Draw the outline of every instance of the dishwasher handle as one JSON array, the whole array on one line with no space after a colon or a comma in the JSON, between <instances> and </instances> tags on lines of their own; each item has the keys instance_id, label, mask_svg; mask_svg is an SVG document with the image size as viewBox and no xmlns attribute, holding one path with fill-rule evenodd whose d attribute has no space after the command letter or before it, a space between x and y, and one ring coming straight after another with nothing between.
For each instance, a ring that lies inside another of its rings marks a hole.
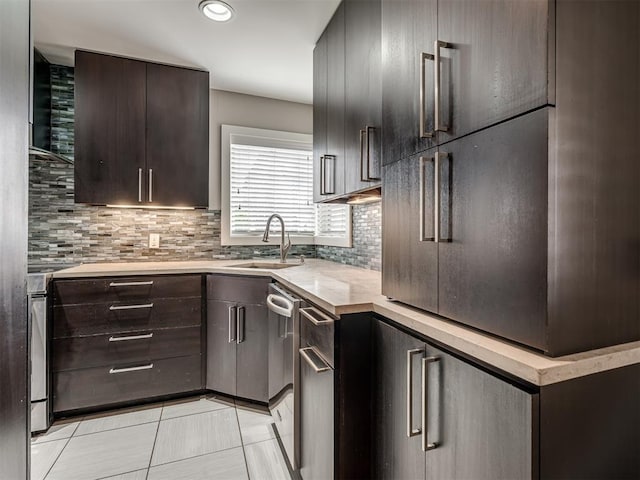
<instances>
[{"instance_id":1,"label":"dishwasher handle","mask_svg":"<svg viewBox=\"0 0 640 480\"><path fill-rule=\"evenodd\" d=\"M273 294L269 294L266 301L269 310L279 315L284 316L290 318L293 313L294 305L291 301L286 298L282 296Z\"/></svg>"}]
</instances>

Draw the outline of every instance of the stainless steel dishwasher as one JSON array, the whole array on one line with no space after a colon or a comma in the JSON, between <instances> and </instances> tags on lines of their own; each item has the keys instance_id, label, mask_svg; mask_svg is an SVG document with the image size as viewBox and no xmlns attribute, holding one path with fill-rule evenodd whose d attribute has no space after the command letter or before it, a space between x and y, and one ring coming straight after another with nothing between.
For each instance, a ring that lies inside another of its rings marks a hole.
<instances>
[{"instance_id":1,"label":"stainless steel dishwasher","mask_svg":"<svg viewBox=\"0 0 640 480\"><path fill-rule=\"evenodd\" d=\"M274 427L281 444L284 449L287 460L292 471L297 469L299 464L299 434L300 430L299 413L299 364L297 360L299 343L299 309L305 306L303 300L297 297L279 284L270 284L267 299L267 306L269 310L269 372L268 376L269 394L269 408L274 421Z\"/></svg>"},{"instance_id":2,"label":"stainless steel dishwasher","mask_svg":"<svg viewBox=\"0 0 640 480\"><path fill-rule=\"evenodd\" d=\"M301 440L300 474L304 480L326 480L334 478L334 359L335 320L323 312L313 307L300 308L300 378Z\"/></svg>"}]
</instances>

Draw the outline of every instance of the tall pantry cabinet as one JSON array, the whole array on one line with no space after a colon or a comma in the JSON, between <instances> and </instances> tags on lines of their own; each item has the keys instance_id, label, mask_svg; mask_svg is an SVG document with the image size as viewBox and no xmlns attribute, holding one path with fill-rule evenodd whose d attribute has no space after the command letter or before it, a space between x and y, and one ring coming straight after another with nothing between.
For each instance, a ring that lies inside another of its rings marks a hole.
<instances>
[{"instance_id":1,"label":"tall pantry cabinet","mask_svg":"<svg viewBox=\"0 0 640 480\"><path fill-rule=\"evenodd\" d=\"M640 2L543 0L480 2L453 0L409 2L383 0L383 212L383 291L384 295L557 356L640 339L640 176L640 147L636 141L640 126Z\"/></svg>"}]
</instances>

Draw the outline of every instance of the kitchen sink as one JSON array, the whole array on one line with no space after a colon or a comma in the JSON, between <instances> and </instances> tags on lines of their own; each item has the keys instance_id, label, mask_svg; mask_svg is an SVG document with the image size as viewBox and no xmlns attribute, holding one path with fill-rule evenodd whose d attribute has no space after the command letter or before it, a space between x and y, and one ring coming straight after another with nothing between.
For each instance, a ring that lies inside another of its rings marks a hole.
<instances>
[{"instance_id":1,"label":"kitchen sink","mask_svg":"<svg viewBox=\"0 0 640 480\"><path fill-rule=\"evenodd\" d=\"M268 262L249 262L239 264L229 265L229 267L234 268L264 269L280 269L292 267L301 265L298 263L290 263Z\"/></svg>"}]
</instances>

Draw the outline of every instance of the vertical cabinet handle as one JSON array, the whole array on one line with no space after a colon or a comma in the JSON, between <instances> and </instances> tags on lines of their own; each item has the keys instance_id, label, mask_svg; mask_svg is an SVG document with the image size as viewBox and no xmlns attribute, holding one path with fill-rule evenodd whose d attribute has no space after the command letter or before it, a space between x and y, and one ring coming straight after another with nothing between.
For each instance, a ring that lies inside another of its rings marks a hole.
<instances>
[{"instance_id":1,"label":"vertical cabinet handle","mask_svg":"<svg viewBox=\"0 0 640 480\"><path fill-rule=\"evenodd\" d=\"M236 339L236 326L237 328L236 319L236 306L229 306L228 311L228 343L233 343Z\"/></svg>"},{"instance_id":2,"label":"vertical cabinet handle","mask_svg":"<svg viewBox=\"0 0 640 480\"><path fill-rule=\"evenodd\" d=\"M419 201L419 241L434 241L435 237L433 236L427 236L426 232L425 211L426 189L425 167L427 162L434 162L434 158L424 157L420 157L419 162L419 192L420 196ZM436 189L434 179L434 197ZM436 203L434 198L434 210L436 207Z\"/></svg>"},{"instance_id":3,"label":"vertical cabinet handle","mask_svg":"<svg viewBox=\"0 0 640 480\"><path fill-rule=\"evenodd\" d=\"M320 156L320 195L324 195L326 194L325 187L325 183L324 160L324 156Z\"/></svg>"},{"instance_id":4,"label":"vertical cabinet handle","mask_svg":"<svg viewBox=\"0 0 640 480\"><path fill-rule=\"evenodd\" d=\"M323 172L324 194L335 194L335 167L336 159L335 155L325 155L323 158L324 167L323 168ZM328 181L326 180L328 175Z\"/></svg>"},{"instance_id":5,"label":"vertical cabinet handle","mask_svg":"<svg viewBox=\"0 0 640 480\"><path fill-rule=\"evenodd\" d=\"M143 170L142 168L138 168L138 202L141 203L142 201L142 180Z\"/></svg>"},{"instance_id":6,"label":"vertical cabinet handle","mask_svg":"<svg viewBox=\"0 0 640 480\"><path fill-rule=\"evenodd\" d=\"M153 200L153 170L151 169L149 169L149 185L148 194L149 202L152 202Z\"/></svg>"},{"instance_id":7,"label":"vertical cabinet handle","mask_svg":"<svg viewBox=\"0 0 640 480\"><path fill-rule=\"evenodd\" d=\"M434 131L439 131L444 132L448 131L448 127L440 125L440 98L441 88L440 81L441 83L440 64L440 48L450 48L453 46L446 42L436 40L434 43L434 113Z\"/></svg>"},{"instance_id":8,"label":"vertical cabinet handle","mask_svg":"<svg viewBox=\"0 0 640 480\"><path fill-rule=\"evenodd\" d=\"M364 182L368 181L366 174L365 176L364 159L365 142L366 130L364 129L359 129L360 139L360 171L361 173L360 180Z\"/></svg>"},{"instance_id":9,"label":"vertical cabinet handle","mask_svg":"<svg viewBox=\"0 0 640 480\"><path fill-rule=\"evenodd\" d=\"M421 138L432 138L434 135L434 131L426 132L426 96L425 92L426 88L426 77L425 73L426 61L429 60L434 61L434 55L423 52L421 52L419 61L420 75L420 91L419 96L420 100L419 119L419 130Z\"/></svg>"},{"instance_id":10,"label":"vertical cabinet handle","mask_svg":"<svg viewBox=\"0 0 640 480\"><path fill-rule=\"evenodd\" d=\"M430 357L422 358L421 366L422 368L421 396L422 396L422 422L421 426L422 436L422 449L424 452L434 449L438 446L438 442L429 443L428 440L428 370L429 364L439 361L439 357L432 356Z\"/></svg>"},{"instance_id":11,"label":"vertical cabinet handle","mask_svg":"<svg viewBox=\"0 0 640 480\"><path fill-rule=\"evenodd\" d=\"M245 307L242 306L237 308L237 345L243 342L245 338Z\"/></svg>"},{"instance_id":12,"label":"vertical cabinet handle","mask_svg":"<svg viewBox=\"0 0 640 480\"><path fill-rule=\"evenodd\" d=\"M440 172L440 152L436 152L434 156L434 241L439 243L440 239Z\"/></svg>"},{"instance_id":13,"label":"vertical cabinet handle","mask_svg":"<svg viewBox=\"0 0 640 480\"><path fill-rule=\"evenodd\" d=\"M380 178L371 175L370 132L376 129L372 126L365 126L365 128L360 130L360 159L361 181L366 182L379 180Z\"/></svg>"},{"instance_id":14,"label":"vertical cabinet handle","mask_svg":"<svg viewBox=\"0 0 640 480\"><path fill-rule=\"evenodd\" d=\"M416 355L424 355L424 349L419 348L417 349L412 349L407 351L406 364L407 369L406 372L406 383L407 405L407 437L411 438L412 437L421 434L421 428L414 429L413 426L413 415L412 417L413 403L412 386L413 382L412 367L412 358Z\"/></svg>"}]
</instances>

